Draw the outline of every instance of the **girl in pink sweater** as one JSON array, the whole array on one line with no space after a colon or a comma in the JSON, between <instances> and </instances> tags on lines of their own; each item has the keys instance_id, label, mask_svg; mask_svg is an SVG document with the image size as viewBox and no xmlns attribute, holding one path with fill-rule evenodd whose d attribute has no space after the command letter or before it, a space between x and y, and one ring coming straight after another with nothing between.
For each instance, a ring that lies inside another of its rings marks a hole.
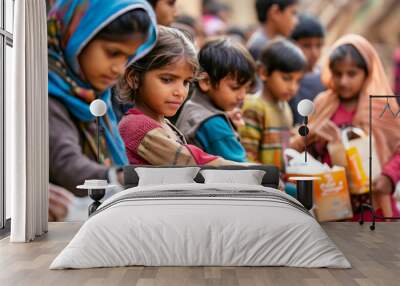
<instances>
[{"instance_id":1,"label":"girl in pink sweater","mask_svg":"<svg viewBox=\"0 0 400 286\"><path fill-rule=\"evenodd\" d=\"M164 117L174 116L187 97L191 83L194 79L198 66L196 50L190 40L179 30L160 26L158 39L156 45L150 53L128 67L118 86L118 97L125 102L133 102L136 106L127 112L119 124L119 130L125 144L129 164L170 165L230 165L236 163L206 153L197 147L187 143L181 132Z\"/></svg>"}]
</instances>

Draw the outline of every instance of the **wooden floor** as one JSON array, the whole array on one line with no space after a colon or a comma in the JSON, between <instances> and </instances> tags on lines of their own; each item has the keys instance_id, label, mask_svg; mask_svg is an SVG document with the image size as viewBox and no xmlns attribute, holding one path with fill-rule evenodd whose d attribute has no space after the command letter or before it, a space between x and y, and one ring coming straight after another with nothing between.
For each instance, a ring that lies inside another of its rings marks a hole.
<instances>
[{"instance_id":1,"label":"wooden floor","mask_svg":"<svg viewBox=\"0 0 400 286\"><path fill-rule=\"evenodd\" d=\"M7 237L0 241L0 286L35 285L69 286L82 285L132 285L143 286L164 285L168 286L191 285L225 285L229 286L242 285L250 286L273 285L380 285L385 286L400 285L400 223L377 223L377 229L373 232L369 230L368 225L360 226L356 223L325 223L323 227L349 260L354 268L347 270L287 268L289 267L172 267L133 267L80 270L48 270L50 263L74 235L80 227L80 223L50 223L48 234L34 242L27 244L10 244Z\"/></svg>"}]
</instances>

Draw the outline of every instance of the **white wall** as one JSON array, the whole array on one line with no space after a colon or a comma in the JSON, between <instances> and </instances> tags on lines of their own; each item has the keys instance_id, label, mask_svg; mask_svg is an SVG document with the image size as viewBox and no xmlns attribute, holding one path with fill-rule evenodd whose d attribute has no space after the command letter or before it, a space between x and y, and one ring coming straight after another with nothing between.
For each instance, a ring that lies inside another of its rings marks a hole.
<instances>
[{"instance_id":1,"label":"white wall","mask_svg":"<svg viewBox=\"0 0 400 286\"><path fill-rule=\"evenodd\" d=\"M231 15L231 24L244 27L258 23L257 21L255 7L255 0L221 0L221 2L225 3L231 6L232 10Z\"/></svg>"},{"instance_id":2,"label":"white wall","mask_svg":"<svg viewBox=\"0 0 400 286\"><path fill-rule=\"evenodd\" d=\"M6 97L11 95L11 79L13 63L14 62L12 56L12 48L7 45L6 47L5 56L5 62L6 66L5 71L5 95ZM11 193L9 189L5 187L6 195L5 193L6 203L6 219L12 218L11 217Z\"/></svg>"},{"instance_id":3,"label":"white wall","mask_svg":"<svg viewBox=\"0 0 400 286\"><path fill-rule=\"evenodd\" d=\"M191 16L196 18L200 16L201 14L201 0L177 0L176 4L178 12L178 14L186 14L191 15Z\"/></svg>"},{"instance_id":4,"label":"white wall","mask_svg":"<svg viewBox=\"0 0 400 286\"><path fill-rule=\"evenodd\" d=\"M4 96L6 98L11 95L11 79L13 64L14 62L12 56L12 47L6 44L5 49L5 76L4 80L5 88L5 92ZM0 0L5 2L5 9L4 13L5 17L5 30L12 34L14 29L13 30L14 25L13 21L14 19L13 15L14 15L14 0ZM11 194L9 189L5 187L5 209L6 219L9 219L11 216Z\"/></svg>"},{"instance_id":5,"label":"white wall","mask_svg":"<svg viewBox=\"0 0 400 286\"><path fill-rule=\"evenodd\" d=\"M13 31L13 17L14 0L5 0L5 27L8 32L12 33Z\"/></svg>"}]
</instances>

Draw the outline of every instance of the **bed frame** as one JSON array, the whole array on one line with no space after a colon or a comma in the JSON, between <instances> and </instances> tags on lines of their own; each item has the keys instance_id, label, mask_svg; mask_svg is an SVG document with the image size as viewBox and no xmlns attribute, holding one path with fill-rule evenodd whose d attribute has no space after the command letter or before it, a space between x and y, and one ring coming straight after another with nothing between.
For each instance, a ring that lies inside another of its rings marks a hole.
<instances>
[{"instance_id":1,"label":"bed frame","mask_svg":"<svg viewBox=\"0 0 400 286\"><path fill-rule=\"evenodd\" d=\"M280 175L279 170L276 166L262 165L256 165L246 166L233 165L229 166L221 166L217 167L211 166L195 166L201 168L201 170L208 169L231 170L246 170L251 169L262 170L266 172L261 182L263 186L277 189L279 185L279 181ZM123 168L124 176L124 184L123 188L126 189L138 186L139 177L135 170L137 167L152 168L175 168L194 167L192 166L162 166L140 165L128 165ZM95 201L89 206L88 210L89 216L94 213L101 204L100 200L104 197L105 189L99 189L95 190L89 190L89 196ZM199 172L193 181L200 183L204 183L204 178Z\"/></svg>"},{"instance_id":2,"label":"bed frame","mask_svg":"<svg viewBox=\"0 0 400 286\"><path fill-rule=\"evenodd\" d=\"M211 166L199 166L201 170L208 169L231 170L246 170L251 169L262 170L266 172L262 180L262 186L269 187L277 189L279 185L279 177L280 175L278 167L267 165L257 165L245 166L233 165L231 166L221 166L217 167ZM123 168L124 174L124 189L135 187L138 185L139 178L134 168L140 167L153 168L173 168L194 167L192 166L160 166L138 165L128 165ZM198 183L204 183L204 179L200 173L193 179Z\"/></svg>"}]
</instances>

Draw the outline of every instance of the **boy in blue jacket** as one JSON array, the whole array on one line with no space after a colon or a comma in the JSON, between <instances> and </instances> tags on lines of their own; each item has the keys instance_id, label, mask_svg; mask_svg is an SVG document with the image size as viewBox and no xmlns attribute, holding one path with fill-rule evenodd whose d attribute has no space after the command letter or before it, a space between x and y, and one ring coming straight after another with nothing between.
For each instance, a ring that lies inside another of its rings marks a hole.
<instances>
[{"instance_id":1,"label":"boy in blue jacket","mask_svg":"<svg viewBox=\"0 0 400 286\"><path fill-rule=\"evenodd\" d=\"M248 51L239 43L233 40L227 39L218 39L208 42L200 51L198 57L201 71L199 77L193 96L187 101L183 107L176 124L178 129L184 134L189 143L196 145L201 148L207 153L223 157L225 159L240 162L246 162L246 151L240 143L238 135L235 129L235 121L240 121L240 117L233 115L235 109L241 106L246 95L251 90L254 85L256 68L254 60Z\"/></svg>"}]
</instances>

